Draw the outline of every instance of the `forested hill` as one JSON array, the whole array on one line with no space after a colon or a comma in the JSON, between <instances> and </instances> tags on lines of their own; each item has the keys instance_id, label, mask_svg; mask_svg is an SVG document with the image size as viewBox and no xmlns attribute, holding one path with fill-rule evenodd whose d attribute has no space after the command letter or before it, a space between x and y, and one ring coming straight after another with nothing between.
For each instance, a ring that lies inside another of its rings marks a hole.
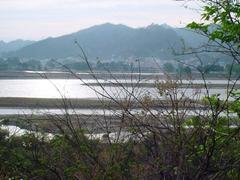
<instances>
[{"instance_id":1,"label":"forested hill","mask_svg":"<svg viewBox=\"0 0 240 180\"><path fill-rule=\"evenodd\" d=\"M77 32L59 37L42 40L25 47L24 47L17 51L5 54L5 56L13 56L29 58L61 58L73 56L77 56L80 52L74 41L77 40L86 52L88 57L92 58L111 59L118 58L141 57L157 57L161 59L170 59L173 57L172 48L179 49L183 45L181 39L185 39L190 46L192 41L198 42L199 37L192 38L193 34L194 33L181 29L172 28L166 25L159 25L153 24L143 28L133 28L123 25L116 25L108 23L95 26Z\"/></svg>"}]
</instances>

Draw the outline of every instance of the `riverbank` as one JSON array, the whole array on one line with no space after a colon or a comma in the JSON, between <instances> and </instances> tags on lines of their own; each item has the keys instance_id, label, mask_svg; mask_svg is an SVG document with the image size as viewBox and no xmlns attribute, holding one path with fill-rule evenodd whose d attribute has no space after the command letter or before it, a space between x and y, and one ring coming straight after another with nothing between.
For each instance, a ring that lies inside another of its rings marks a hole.
<instances>
[{"instance_id":1,"label":"riverbank","mask_svg":"<svg viewBox=\"0 0 240 180\"><path fill-rule=\"evenodd\" d=\"M0 107L7 107L16 108L20 107L25 108L82 108L80 109L92 108L96 109L98 108L102 108L102 102L97 99L67 99L47 98L35 98L9 97L0 97ZM109 101L105 100L104 102L110 105L109 103L111 103Z\"/></svg>"},{"instance_id":2,"label":"riverbank","mask_svg":"<svg viewBox=\"0 0 240 180\"><path fill-rule=\"evenodd\" d=\"M143 72L139 75L139 73L119 72L105 72L107 71L99 72L95 71L93 75L91 72L84 72L52 71L0 71L0 79L46 79L44 78L53 79L79 79L77 78L86 79L91 79L95 78L106 79L112 78L125 79L134 79L134 78L138 79L140 75L141 78L154 79L165 79L170 77L174 79L179 78L179 74L167 74L167 75L163 73L151 73ZM222 79L226 79L227 75L223 73L215 73L213 74L206 74L205 77L207 79L217 80ZM181 74L181 79L202 79L202 77L200 73L193 73L190 75L185 74Z\"/></svg>"},{"instance_id":3,"label":"riverbank","mask_svg":"<svg viewBox=\"0 0 240 180\"><path fill-rule=\"evenodd\" d=\"M46 108L71 109L109 109L107 108L114 109L123 109L126 104L125 100L112 101L108 99L64 99L42 98L20 98L22 97L16 98L2 98L4 97L0 98L0 108L22 108L39 109L43 108L48 109ZM184 101L183 104L179 103L179 108L183 107L184 108L191 108L196 109L194 108L202 109L206 108L202 102L200 101L194 101L189 99ZM167 100L151 100L151 103L146 106L149 108L168 108L172 107L171 101ZM141 100L137 102L134 102L134 106L131 107L133 108L142 108L147 104L144 104ZM192 105L188 107L187 104L188 104Z\"/></svg>"},{"instance_id":4,"label":"riverbank","mask_svg":"<svg viewBox=\"0 0 240 180\"><path fill-rule=\"evenodd\" d=\"M31 131L48 133L52 133L54 134L59 133L60 129L59 127L63 128L64 129L70 128L72 126L76 129L83 129L90 132L99 133L104 133L108 130L106 128L112 132L116 131L116 128L118 128L121 122L119 118L115 115L110 116L96 115L60 115L56 116L52 115L38 115L40 116L32 115L7 115L3 116L0 116L0 127L1 125L12 126L16 126L20 128L21 129L25 129ZM112 122L107 126L109 127L104 126L106 122Z\"/></svg>"}]
</instances>

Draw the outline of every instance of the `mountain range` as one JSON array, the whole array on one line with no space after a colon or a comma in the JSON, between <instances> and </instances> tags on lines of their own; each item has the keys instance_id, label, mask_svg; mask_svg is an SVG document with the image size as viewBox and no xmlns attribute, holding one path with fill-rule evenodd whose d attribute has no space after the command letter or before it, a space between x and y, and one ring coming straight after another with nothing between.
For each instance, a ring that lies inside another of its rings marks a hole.
<instances>
[{"instance_id":1,"label":"mountain range","mask_svg":"<svg viewBox=\"0 0 240 180\"><path fill-rule=\"evenodd\" d=\"M207 41L203 37L183 28L174 28L164 24L162 25L152 24L146 27L140 28L132 28L121 24L115 25L116 24L105 23L107 24L98 25L70 34L54 38L49 38L39 41L34 42L30 41L22 41L17 45L10 48L4 47L2 48L0 41L0 52L6 51L3 55L5 57L13 56L23 58L36 58L40 59L49 58L58 58L75 57L80 54L80 48L73 42L78 42L84 50L89 58L94 59L98 58L103 59L107 59L136 57L140 58L151 57L156 57L160 59L169 59L173 58L173 50L180 50L183 46L182 40L184 40L186 46L197 46Z\"/></svg>"}]
</instances>

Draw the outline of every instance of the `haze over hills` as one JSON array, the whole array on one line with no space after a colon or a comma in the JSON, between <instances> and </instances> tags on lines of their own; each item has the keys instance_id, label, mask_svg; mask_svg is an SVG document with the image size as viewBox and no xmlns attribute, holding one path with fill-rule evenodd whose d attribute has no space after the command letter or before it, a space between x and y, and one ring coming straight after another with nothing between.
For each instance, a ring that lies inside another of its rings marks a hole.
<instances>
[{"instance_id":1,"label":"haze over hills","mask_svg":"<svg viewBox=\"0 0 240 180\"><path fill-rule=\"evenodd\" d=\"M32 44L36 41L24 40L19 39L17 40L16 40L9 42L0 41L0 56L1 54L2 53L7 53L5 52L15 51L27 46Z\"/></svg>"},{"instance_id":2,"label":"haze over hills","mask_svg":"<svg viewBox=\"0 0 240 180\"><path fill-rule=\"evenodd\" d=\"M4 57L14 56L28 58L62 58L79 56L77 55L81 52L74 42L75 40L82 46L89 58L94 59L98 58L103 59L125 58L134 57L156 57L160 59L171 59L173 56L171 48L179 49L183 46L182 39L190 46L196 46L200 43L205 41L202 37L184 29L173 28L165 24L161 25L152 24L152 25L142 28L132 28L121 24L117 25L106 23L107 24L98 25L70 34L59 37L45 39L28 45L19 49L13 49L11 53L5 53Z\"/></svg>"}]
</instances>

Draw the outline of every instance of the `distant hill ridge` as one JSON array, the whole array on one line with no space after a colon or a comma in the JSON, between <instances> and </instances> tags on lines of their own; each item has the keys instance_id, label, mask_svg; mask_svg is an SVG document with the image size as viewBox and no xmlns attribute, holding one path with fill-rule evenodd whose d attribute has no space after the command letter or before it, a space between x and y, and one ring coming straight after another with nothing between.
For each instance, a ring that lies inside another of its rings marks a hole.
<instances>
[{"instance_id":1,"label":"distant hill ridge","mask_svg":"<svg viewBox=\"0 0 240 180\"><path fill-rule=\"evenodd\" d=\"M173 28L165 24L163 25L152 24L146 27L140 28L132 28L121 24L115 25L116 24L105 23L107 24L98 25L70 34L54 38L48 38L25 46L10 53L6 53L5 56L15 56L29 58L61 58L78 56L80 52L74 41L78 41L86 52L88 57L93 59L98 57L102 59L127 58L132 57L157 57L161 59L170 59L173 57L171 48L178 49L182 48L182 38L186 41L187 45L196 45L205 40L192 32L179 28Z\"/></svg>"},{"instance_id":2,"label":"distant hill ridge","mask_svg":"<svg viewBox=\"0 0 240 180\"><path fill-rule=\"evenodd\" d=\"M15 51L27 46L33 44L34 42L35 41L25 40L17 39L19 40L16 40L8 42L0 41L0 56L2 52L3 53L7 53L5 52Z\"/></svg>"}]
</instances>

